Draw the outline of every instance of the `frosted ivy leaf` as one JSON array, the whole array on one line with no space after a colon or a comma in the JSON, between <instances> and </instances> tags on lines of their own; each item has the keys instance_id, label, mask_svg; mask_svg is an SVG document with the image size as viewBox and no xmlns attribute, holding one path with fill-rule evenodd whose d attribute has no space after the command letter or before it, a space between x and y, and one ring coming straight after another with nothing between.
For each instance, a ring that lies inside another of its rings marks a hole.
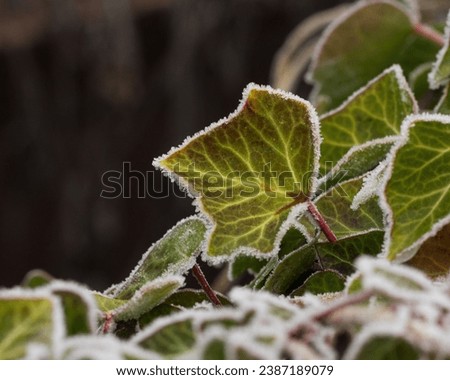
<instances>
[{"instance_id":1,"label":"frosted ivy leaf","mask_svg":"<svg viewBox=\"0 0 450 380\"><path fill-rule=\"evenodd\" d=\"M424 272L432 278L438 278L447 276L450 272L450 224L447 224L434 236L427 239L417 250L413 258L406 263Z\"/></svg>"},{"instance_id":2,"label":"frosted ivy leaf","mask_svg":"<svg viewBox=\"0 0 450 380\"><path fill-rule=\"evenodd\" d=\"M206 215L212 224L206 248L208 257L214 261L225 261L227 257L242 253L271 256L276 252L282 237L294 215L305 209L304 203L315 190L318 170L320 136L317 115L309 102L282 91L250 84L244 91L244 97L237 110L227 118L213 124L154 162L155 166L164 170L192 195L197 198L196 202L200 212Z\"/></svg>"},{"instance_id":3,"label":"frosted ivy leaf","mask_svg":"<svg viewBox=\"0 0 450 380\"><path fill-rule=\"evenodd\" d=\"M204 222L197 217L190 217L179 222L158 241L149 248L136 267L125 281L107 290L107 295L113 298L124 299L129 299L143 286L150 281L169 275L181 275L188 271L195 263L205 236L206 227Z\"/></svg>"},{"instance_id":4,"label":"frosted ivy leaf","mask_svg":"<svg viewBox=\"0 0 450 380\"><path fill-rule=\"evenodd\" d=\"M450 161L450 117L441 115L420 115L407 118L402 126L402 132L405 138L393 148L392 157L387 169L385 189L381 196L382 206L387 218L387 231L385 238L383 253L390 259L401 260L402 255L409 250L420 245L431 236L435 235L442 227L450 222L450 173L447 166Z\"/></svg>"},{"instance_id":5,"label":"frosted ivy leaf","mask_svg":"<svg viewBox=\"0 0 450 380\"><path fill-rule=\"evenodd\" d=\"M351 6L348 11L331 23L316 46L311 65L307 78L314 86L311 97L319 112L327 111L338 106L355 91L388 67L395 63L399 64L407 75L418 66L423 63L432 61L438 49L436 44L421 37L414 33L414 26L418 20L417 12L397 1L360 1ZM417 54L411 55L411 50Z\"/></svg>"},{"instance_id":6,"label":"frosted ivy leaf","mask_svg":"<svg viewBox=\"0 0 450 380\"><path fill-rule=\"evenodd\" d=\"M45 290L24 290L16 288L17 289L6 290L0 291L0 359L20 359L26 356L30 344L41 347L40 351L50 351L54 349L55 343L62 339L65 330L64 325L64 318L62 308L58 299L49 292Z\"/></svg>"},{"instance_id":7,"label":"frosted ivy leaf","mask_svg":"<svg viewBox=\"0 0 450 380\"><path fill-rule=\"evenodd\" d=\"M382 151L377 155L371 154L369 149L373 149L369 141L376 140L382 143L387 136L394 136L399 134L402 121L408 115L417 111L417 104L399 65L393 65L368 83L365 87L361 88L340 106L324 115L320 119L323 141L321 145L321 155L320 160L321 170L325 172L329 164L338 162L348 152L363 144L367 144L367 149L358 148L363 152L355 160L370 159L365 165L367 167L366 171L373 169L385 157L386 151ZM365 156L361 155L367 150Z\"/></svg>"},{"instance_id":8,"label":"frosted ivy leaf","mask_svg":"<svg viewBox=\"0 0 450 380\"><path fill-rule=\"evenodd\" d=\"M448 84L444 89L442 96L437 105L434 112L450 115L450 84Z\"/></svg>"},{"instance_id":9,"label":"frosted ivy leaf","mask_svg":"<svg viewBox=\"0 0 450 380\"><path fill-rule=\"evenodd\" d=\"M448 84L450 77L450 11L447 17L447 22L445 30L444 45L438 53L433 68L430 73L428 78L431 89L436 89L443 85Z\"/></svg>"}]
</instances>

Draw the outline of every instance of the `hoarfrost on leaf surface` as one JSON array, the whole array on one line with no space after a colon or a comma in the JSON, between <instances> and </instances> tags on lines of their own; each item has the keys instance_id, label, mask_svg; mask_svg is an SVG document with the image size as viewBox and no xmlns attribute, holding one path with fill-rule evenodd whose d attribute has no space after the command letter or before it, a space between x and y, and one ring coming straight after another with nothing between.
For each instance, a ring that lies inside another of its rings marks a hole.
<instances>
[{"instance_id":1,"label":"hoarfrost on leaf surface","mask_svg":"<svg viewBox=\"0 0 450 380\"><path fill-rule=\"evenodd\" d=\"M215 262L220 262L242 253L251 255L270 256L276 253L283 235L293 221L293 217L306 209L303 204L315 191L317 183L320 138L318 117L309 102L280 90L250 84L244 91L244 97L237 110L228 117L212 125L184 142L179 148L173 149L167 155L155 160L154 164L173 177L195 197L199 210L214 224L209 232L206 250L208 260Z\"/></svg>"}]
</instances>

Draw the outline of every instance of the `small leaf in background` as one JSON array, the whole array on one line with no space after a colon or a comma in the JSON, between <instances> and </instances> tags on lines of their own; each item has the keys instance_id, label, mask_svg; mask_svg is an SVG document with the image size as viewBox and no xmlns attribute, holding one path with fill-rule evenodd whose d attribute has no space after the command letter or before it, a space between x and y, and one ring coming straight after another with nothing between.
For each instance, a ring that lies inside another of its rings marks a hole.
<instances>
[{"instance_id":1,"label":"small leaf in background","mask_svg":"<svg viewBox=\"0 0 450 380\"><path fill-rule=\"evenodd\" d=\"M272 257L268 262L255 277L250 283L249 286L254 289L262 289L264 286L268 278L271 274L277 265L278 265L279 261L278 257Z\"/></svg>"},{"instance_id":2,"label":"small leaf in background","mask_svg":"<svg viewBox=\"0 0 450 380\"><path fill-rule=\"evenodd\" d=\"M387 68L396 63L400 64L407 75L420 64L433 60L439 48L436 44L414 34L413 27L417 17L407 8L393 2L375 1L373 2L358 2L342 17L335 20L326 30L316 48L308 79L314 84L313 100L320 113L338 106L363 85Z\"/></svg>"},{"instance_id":3,"label":"small leaf in background","mask_svg":"<svg viewBox=\"0 0 450 380\"><path fill-rule=\"evenodd\" d=\"M57 280L53 282L49 288L53 294L60 298L63 308L66 331L66 336L73 336L79 334L89 334L95 332L97 325L97 307L94 296L85 288L77 284L65 282Z\"/></svg>"},{"instance_id":4,"label":"small leaf in background","mask_svg":"<svg viewBox=\"0 0 450 380\"><path fill-rule=\"evenodd\" d=\"M359 234L375 229L384 230L383 215L376 198L371 198L358 208L354 210L351 207L354 196L358 193L363 184L363 178L357 178L343 183L318 197L314 202L314 204L338 239L340 239ZM312 235L314 235L315 226L307 216L304 215L300 217L299 222L303 224L308 232ZM326 239L321 236L322 241Z\"/></svg>"},{"instance_id":5,"label":"small leaf in background","mask_svg":"<svg viewBox=\"0 0 450 380\"><path fill-rule=\"evenodd\" d=\"M51 275L44 271L39 269L35 269L27 273L22 282L22 286L28 288L37 288L48 284L54 279Z\"/></svg>"},{"instance_id":6,"label":"small leaf in background","mask_svg":"<svg viewBox=\"0 0 450 380\"><path fill-rule=\"evenodd\" d=\"M340 240L335 245L327 242L317 244L317 249L320 255L322 263L326 269L331 269L337 271L342 274L347 276L351 274L355 271L354 261L361 255L376 256L381 252L383 237L383 232L379 231L373 231Z\"/></svg>"},{"instance_id":7,"label":"small leaf in background","mask_svg":"<svg viewBox=\"0 0 450 380\"><path fill-rule=\"evenodd\" d=\"M156 352L166 358L169 359L182 354L194 347L196 341L196 337L191 320L188 316L186 319L178 321L171 321L166 318L166 324L161 324L161 326L155 326L149 330L146 331L144 336L139 335L132 339L133 342L138 344L143 348Z\"/></svg>"},{"instance_id":8,"label":"small leaf in background","mask_svg":"<svg viewBox=\"0 0 450 380\"><path fill-rule=\"evenodd\" d=\"M318 155L320 139L317 116L310 103L291 94L251 84L244 92L244 98L239 107L230 117L214 124L185 142L182 146L169 152L167 156L155 160L154 165L161 168L174 177L197 198L199 208L214 224L208 240L207 254L222 261L228 256L239 253L249 253L274 255L277 250L289 215L300 212L294 207L305 201L313 193L318 170Z\"/></svg>"},{"instance_id":9,"label":"small leaf in background","mask_svg":"<svg viewBox=\"0 0 450 380\"><path fill-rule=\"evenodd\" d=\"M338 108L320 118L322 139L320 161L321 171L325 172L327 165L336 164L349 150L369 141L399 134L401 124L404 118L417 110L417 106L401 69L398 65L394 65L372 80L363 88L359 90L348 100Z\"/></svg>"},{"instance_id":10,"label":"small leaf in background","mask_svg":"<svg viewBox=\"0 0 450 380\"><path fill-rule=\"evenodd\" d=\"M296 228L292 226L286 233L283 238L281 242L280 249L277 256L281 259L288 254L301 247L307 244L308 242L306 238L303 233Z\"/></svg>"},{"instance_id":11,"label":"small leaf in background","mask_svg":"<svg viewBox=\"0 0 450 380\"><path fill-rule=\"evenodd\" d=\"M54 318L55 300L50 298L43 298L36 296L28 296L29 293L24 293L4 291L0 293L0 360L20 359L27 353L27 346L31 343L39 343L48 346L52 345L56 328Z\"/></svg>"},{"instance_id":12,"label":"small leaf in background","mask_svg":"<svg viewBox=\"0 0 450 380\"><path fill-rule=\"evenodd\" d=\"M400 138L399 137L387 137L380 139L372 140L366 143L350 149L332 168L325 176L319 179L319 184L316 196L328 191L333 187L341 183L361 176L373 170L383 161L395 142Z\"/></svg>"},{"instance_id":13,"label":"small leaf in background","mask_svg":"<svg viewBox=\"0 0 450 380\"><path fill-rule=\"evenodd\" d=\"M384 254L390 259L401 259L402 254L419 245L435 233L450 220L450 173L449 169L450 155L450 117L439 115L420 115L407 118L403 126L404 140L394 148L394 156L388 167L387 181L384 192L383 202L388 224L388 229L385 237Z\"/></svg>"},{"instance_id":14,"label":"small leaf in background","mask_svg":"<svg viewBox=\"0 0 450 380\"><path fill-rule=\"evenodd\" d=\"M424 272L432 278L436 278L449 275L450 269L450 224L447 224L434 236L426 240L421 246L413 258L407 262L407 264Z\"/></svg>"},{"instance_id":15,"label":"small leaf in background","mask_svg":"<svg viewBox=\"0 0 450 380\"><path fill-rule=\"evenodd\" d=\"M450 11L447 17L447 24L445 30L445 41L444 45L438 53L432 70L429 75L429 84L432 89L436 89L448 83L450 78Z\"/></svg>"},{"instance_id":16,"label":"small leaf in background","mask_svg":"<svg viewBox=\"0 0 450 380\"><path fill-rule=\"evenodd\" d=\"M361 360L415 360L419 359L419 355L416 349L412 345L402 338L390 336L379 336L371 339L370 341L366 342L357 356L356 359Z\"/></svg>"},{"instance_id":17,"label":"small leaf in background","mask_svg":"<svg viewBox=\"0 0 450 380\"><path fill-rule=\"evenodd\" d=\"M414 94L416 99L418 99L420 104L421 99L424 99L425 97L430 95L430 90L428 81L428 77L432 67L432 62L428 62L420 65L415 69L411 72L408 78L408 82L411 89ZM425 104L421 104L421 108L431 108L427 107L429 102L427 98L427 102Z\"/></svg>"},{"instance_id":18,"label":"small leaf in background","mask_svg":"<svg viewBox=\"0 0 450 380\"><path fill-rule=\"evenodd\" d=\"M375 256L381 251L381 247L383 235L382 231L374 231L340 240L335 243L331 243L327 242L311 244L291 253L287 256L277 265L265 284L264 289L279 294L285 294L288 290L292 290L302 285L310 274L318 252L325 269L330 269L335 270L344 275L348 275L356 271L353 262L359 256L365 254Z\"/></svg>"},{"instance_id":19,"label":"small leaf in background","mask_svg":"<svg viewBox=\"0 0 450 380\"><path fill-rule=\"evenodd\" d=\"M435 109L435 112L450 115L450 84L448 84L444 89L443 95L442 96Z\"/></svg>"},{"instance_id":20,"label":"small leaf in background","mask_svg":"<svg viewBox=\"0 0 450 380\"><path fill-rule=\"evenodd\" d=\"M263 289L278 294L284 294L290 289L297 285L298 287L298 282L305 280L311 271L316 258L316 253L314 249L310 244L301 248L297 251L295 251L285 257L276 267L265 283Z\"/></svg>"},{"instance_id":21,"label":"small leaf in background","mask_svg":"<svg viewBox=\"0 0 450 380\"><path fill-rule=\"evenodd\" d=\"M342 275L335 271L327 270L323 271L314 273L309 277L306 280L300 287L292 292L289 296L301 296L307 293L315 294L332 293L338 292L342 291L345 287L345 279Z\"/></svg>"},{"instance_id":22,"label":"small leaf in background","mask_svg":"<svg viewBox=\"0 0 450 380\"><path fill-rule=\"evenodd\" d=\"M200 250L206 231L205 223L200 219L196 217L192 217L181 221L165 234L164 237L154 244L144 255L137 267L123 283L118 285L111 294L112 298L129 299L133 296L135 292L148 282L167 275L181 275L193 267Z\"/></svg>"},{"instance_id":23,"label":"small leaf in background","mask_svg":"<svg viewBox=\"0 0 450 380\"><path fill-rule=\"evenodd\" d=\"M222 340L218 339L213 339L215 340L212 340L206 345L204 350L202 359L207 360L226 360L226 349L225 344Z\"/></svg>"},{"instance_id":24,"label":"small leaf in background","mask_svg":"<svg viewBox=\"0 0 450 380\"><path fill-rule=\"evenodd\" d=\"M228 275L230 280L235 280L247 273L254 275L260 272L260 271L267 263L269 260L250 256L240 255L233 260L230 264Z\"/></svg>"}]
</instances>

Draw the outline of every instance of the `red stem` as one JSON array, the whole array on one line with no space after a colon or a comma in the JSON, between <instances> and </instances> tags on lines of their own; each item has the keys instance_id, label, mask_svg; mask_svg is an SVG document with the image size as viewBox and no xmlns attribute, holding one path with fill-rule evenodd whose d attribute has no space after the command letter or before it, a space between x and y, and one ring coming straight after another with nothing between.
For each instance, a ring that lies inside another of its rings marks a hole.
<instances>
[{"instance_id":1,"label":"red stem","mask_svg":"<svg viewBox=\"0 0 450 380\"><path fill-rule=\"evenodd\" d=\"M211 302L212 303L217 306L222 306L221 302L218 298L216 294L209 284L200 267L197 263L196 263L193 268L193 274Z\"/></svg>"},{"instance_id":2,"label":"red stem","mask_svg":"<svg viewBox=\"0 0 450 380\"><path fill-rule=\"evenodd\" d=\"M324 234L328 240L329 242L333 243L337 241L337 239L335 235L328 225L327 223L318 210L314 204L309 200L307 201L308 205L308 210L314 219L318 224L321 230Z\"/></svg>"},{"instance_id":3,"label":"red stem","mask_svg":"<svg viewBox=\"0 0 450 380\"><path fill-rule=\"evenodd\" d=\"M113 320L113 315L110 313L106 313L105 315L103 328L102 331L103 334L107 334L109 331L111 327Z\"/></svg>"},{"instance_id":4,"label":"red stem","mask_svg":"<svg viewBox=\"0 0 450 380\"><path fill-rule=\"evenodd\" d=\"M440 46L444 46L445 42L443 35L438 32L432 28L426 25L421 23L416 23L418 24L415 24L413 29L416 34L421 36L435 43Z\"/></svg>"}]
</instances>

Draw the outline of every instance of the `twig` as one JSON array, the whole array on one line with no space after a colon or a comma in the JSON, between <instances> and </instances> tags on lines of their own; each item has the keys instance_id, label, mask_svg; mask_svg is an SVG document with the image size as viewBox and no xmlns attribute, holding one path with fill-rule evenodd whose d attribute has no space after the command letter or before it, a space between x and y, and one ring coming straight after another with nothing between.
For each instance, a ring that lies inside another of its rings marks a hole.
<instances>
[{"instance_id":1,"label":"twig","mask_svg":"<svg viewBox=\"0 0 450 380\"><path fill-rule=\"evenodd\" d=\"M221 302L218 298L216 294L209 284L200 267L197 263L196 263L192 269L193 274L202 288L205 293L208 297L211 302L212 303L217 306L222 306Z\"/></svg>"},{"instance_id":2,"label":"twig","mask_svg":"<svg viewBox=\"0 0 450 380\"><path fill-rule=\"evenodd\" d=\"M445 42L443 35L427 25L420 23L416 23L418 24L415 24L413 29L416 34L435 43L440 46L444 46Z\"/></svg>"},{"instance_id":3,"label":"twig","mask_svg":"<svg viewBox=\"0 0 450 380\"><path fill-rule=\"evenodd\" d=\"M328 225L327 223L315 206L310 200L307 201L308 205L308 210L314 219L318 224L321 230L324 234L328 240L329 242L333 243L337 241L337 239L335 235Z\"/></svg>"}]
</instances>

